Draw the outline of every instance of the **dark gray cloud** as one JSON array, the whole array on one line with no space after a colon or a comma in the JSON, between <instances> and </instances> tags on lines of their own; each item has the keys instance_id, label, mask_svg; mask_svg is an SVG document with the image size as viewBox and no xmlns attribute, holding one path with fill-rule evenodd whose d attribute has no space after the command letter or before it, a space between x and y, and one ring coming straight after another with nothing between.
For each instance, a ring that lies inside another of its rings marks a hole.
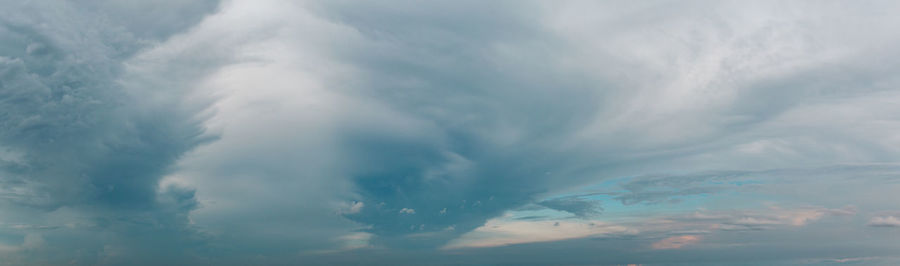
<instances>
[{"instance_id":1,"label":"dark gray cloud","mask_svg":"<svg viewBox=\"0 0 900 266\"><path fill-rule=\"evenodd\" d=\"M836 82L821 88L819 78L832 79L836 70L816 64L810 53L840 51L844 46L817 47L808 40L832 40L820 30L828 23L792 14L784 16L812 23L810 27L777 22L757 24L742 19L756 15L756 10L741 11L732 5L716 6L714 12L702 12L699 6L683 6L673 15L658 15L656 5L636 5L625 8L642 19L610 12L595 16L611 27L565 27L568 19L547 11L541 3L527 2L514 5L461 3L420 5L354 5L338 2L314 4L314 9L325 18L357 30L365 41L336 51L338 58L359 68L362 73L349 92L383 104L401 114L427 124L429 137L411 138L401 135L382 136L376 127L357 127L342 132L356 161L350 167L360 168L353 182L367 207L384 203L384 209L347 216L358 223L373 225L371 231L378 236L417 234L420 228L433 233L453 224L462 233L505 211L533 201L538 195L632 167L657 164L669 170L673 162L726 151L743 144L748 150L758 135L780 134L784 129L767 129L768 124L810 99L839 96L856 91ZM660 184L662 189L634 191L617 199L630 204L664 202L674 197L716 193L731 185L704 185L692 184ZM884 66L853 65L851 71L842 72L840 79L886 79L867 75ZM418 210L415 216L396 216L401 207ZM756 66L784 70L787 75L770 75ZM726 49L723 56L695 52L703 49ZM763 54L792 61L786 63L759 58ZM649 25L656 25L672 35L658 34ZM786 49L768 49L770 44L784 45ZM659 45L672 45L673 49L653 49ZM690 62L708 62L716 68ZM838 14L829 8L822 14ZM790 93L774 93L793 87ZM604 9L586 3L587 8ZM580 16L577 10L564 10Z\"/></svg>"},{"instance_id":2,"label":"dark gray cloud","mask_svg":"<svg viewBox=\"0 0 900 266\"><path fill-rule=\"evenodd\" d=\"M318 11L325 17L358 30L368 41L338 55L364 71L354 92L428 124L430 136L419 138L381 134L377 125L343 130L344 143L353 155L354 183L367 206L383 205L383 209L370 209L347 217L364 224L372 224L371 232L381 237L419 233L418 228L450 236L438 238L436 245L476 227L507 209L528 203L539 193L547 190L547 172L558 170L558 162L570 155L551 150L556 141L577 125L579 118L589 116L595 102L574 79L570 85L551 65L543 65L539 58L550 55L542 38L545 34L531 19L537 10L528 2L514 8L498 3L483 5L479 3L431 4L419 7L400 5L360 5L336 2L317 5ZM541 52L519 63L508 62L514 58L496 53L496 47L514 43ZM395 211L406 207L416 209L416 215L398 216ZM457 230L444 233L447 226L454 226ZM547 86L559 87L552 92L544 90ZM503 9L503 13L489 12L492 8ZM562 106L550 102L565 101L568 105Z\"/></svg>"},{"instance_id":3,"label":"dark gray cloud","mask_svg":"<svg viewBox=\"0 0 900 266\"><path fill-rule=\"evenodd\" d=\"M890 81L888 76L872 74L890 68L886 65L872 66L850 59L844 73L828 64L844 61L843 53L860 47L835 40L830 32L850 31L813 17L792 13L766 15L768 5L716 5L710 13L701 5L682 6L664 16L658 11L668 4L626 5L620 9L581 3L556 7L533 2L515 4L433 3L422 5L325 2L308 5L317 17L338 26L338 43L321 52L351 69L342 79L321 81L342 96L378 106L390 116L372 115L373 108L340 102L346 117L338 118L333 143L341 152L338 167L348 176L353 194L344 200L364 202L360 211L342 214L373 235L373 244L394 247L436 247L507 211L536 201L546 193L619 174L716 169L767 169L792 166L793 161L805 166L857 160L865 162L891 151L861 149L870 138L844 131L838 126L809 119L815 108L827 108L829 99L858 93L844 82L861 79ZM690 182L637 189L618 200L634 204L677 201L679 197L714 194L738 185ZM841 6L820 9L822 15L843 15ZM583 10L612 10L585 20L568 18L588 17ZM302 22L289 32L304 33ZM861 158L841 151L848 147ZM887 44L894 41L866 36ZM871 25L866 21L852 21L858 25ZM852 8L851 14L867 11ZM808 8L803 3L792 8Z\"/></svg>"},{"instance_id":4,"label":"dark gray cloud","mask_svg":"<svg viewBox=\"0 0 900 266\"><path fill-rule=\"evenodd\" d=\"M0 148L4 155L0 172L0 195L4 212L3 223L45 224L39 227L13 227L0 229L5 237L25 239L23 256L9 255L8 264L55 263L97 264L116 259L111 249L133 253L120 259L131 260L138 258L152 264L168 260L158 256L169 253L171 258L184 258L183 243L194 241L186 214L197 207L193 190L179 187L159 187L159 181L182 154L210 138L204 136L202 121L193 111L200 107L182 107L181 95L159 93L173 89L153 87L147 80L163 77L142 76L146 81L127 80L125 61L148 45L187 28L190 23L163 26L141 25L142 29L121 28L116 20L143 17L136 9L129 17L110 18L111 14L121 14L119 8L91 2L84 6L64 1L26 2L6 1L0 25L0 74L0 99L1 105ZM195 21L214 8L214 4L206 8L187 11L179 19ZM166 103L145 101L150 94ZM141 36L136 31L154 31L153 36ZM165 8L179 11L179 5L173 3Z\"/></svg>"},{"instance_id":5,"label":"dark gray cloud","mask_svg":"<svg viewBox=\"0 0 900 266\"><path fill-rule=\"evenodd\" d=\"M567 197L565 198L558 198L541 201L535 204L548 208L568 212L580 217L589 217L599 215L603 210L600 204L600 202L591 200L580 199L576 197Z\"/></svg>"}]
</instances>

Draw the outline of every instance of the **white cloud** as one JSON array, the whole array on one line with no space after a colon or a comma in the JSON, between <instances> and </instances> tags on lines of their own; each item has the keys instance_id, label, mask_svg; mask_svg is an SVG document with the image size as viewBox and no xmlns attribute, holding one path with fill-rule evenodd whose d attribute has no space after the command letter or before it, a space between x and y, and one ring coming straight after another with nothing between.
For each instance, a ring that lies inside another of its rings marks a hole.
<instances>
[{"instance_id":1,"label":"white cloud","mask_svg":"<svg viewBox=\"0 0 900 266\"><path fill-rule=\"evenodd\" d=\"M869 226L876 227L900 227L900 218L898 218L894 216L877 216L871 218L867 225Z\"/></svg>"},{"instance_id":2,"label":"white cloud","mask_svg":"<svg viewBox=\"0 0 900 266\"><path fill-rule=\"evenodd\" d=\"M357 213L361 211L364 206L364 203L362 202L357 201L352 204L350 208L347 212L349 214Z\"/></svg>"},{"instance_id":3,"label":"white cloud","mask_svg":"<svg viewBox=\"0 0 900 266\"><path fill-rule=\"evenodd\" d=\"M652 249L675 249L699 242L703 237L698 233L711 234L717 231L775 229L779 226L804 226L829 215L836 216L855 214L855 208L851 207L840 209L814 208L803 208L789 209L773 206L767 209L758 210L724 211L700 211L687 215L668 215L645 217L631 217L619 223L604 222L602 216L595 219L561 220L516 220L510 215L489 220L486 224L448 243L444 248L447 249L491 247L516 244L543 242L571 239L617 235L639 235L647 237L677 233L688 234L684 235L670 236L651 244Z\"/></svg>"},{"instance_id":4,"label":"white cloud","mask_svg":"<svg viewBox=\"0 0 900 266\"><path fill-rule=\"evenodd\" d=\"M502 218L498 218L490 220L482 226L452 241L442 248L447 249L493 247L507 245L540 242L557 241L561 240L619 234L633 234L635 231L623 226L609 224L597 221L554 220L536 221L528 221L506 220Z\"/></svg>"}]
</instances>

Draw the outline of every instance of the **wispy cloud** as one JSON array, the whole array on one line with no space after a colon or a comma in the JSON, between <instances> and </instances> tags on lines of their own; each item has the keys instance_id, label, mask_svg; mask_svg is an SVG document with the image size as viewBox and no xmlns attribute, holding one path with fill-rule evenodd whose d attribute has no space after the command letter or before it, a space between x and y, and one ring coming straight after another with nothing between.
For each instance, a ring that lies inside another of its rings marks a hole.
<instances>
[{"instance_id":1,"label":"wispy cloud","mask_svg":"<svg viewBox=\"0 0 900 266\"><path fill-rule=\"evenodd\" d=\"M674 236L663 239L653 243L652 246L653 249L678 249L688 245L696 244L702 240L702 236L692 235L685 235L681 236Z\"/></svg>"}]
</instances>

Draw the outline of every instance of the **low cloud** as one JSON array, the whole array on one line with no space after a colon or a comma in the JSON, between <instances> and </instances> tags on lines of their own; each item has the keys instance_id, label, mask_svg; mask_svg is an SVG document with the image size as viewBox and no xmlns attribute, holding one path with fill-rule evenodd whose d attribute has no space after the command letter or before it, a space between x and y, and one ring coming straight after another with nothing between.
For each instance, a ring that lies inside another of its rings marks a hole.
<instances>
[{"instance_id":1,"label":"low cloud","mask_svg":"<svg viewBox=\"0 0 900 266\"><path fill-rule=\"evenodd\" d=\"M721 211L717 212L709 211L702 211L687 215L664 218L664 220L674 222L672 225L682 224L691 226L700 225L709 229L720 230L753 230L772 229L778 226L804 226L828 216L839 216L854 215L856 211L854 207L850 206L839 209L817 208L785 208L772 206L767 209L759 210Z\"/></svg>"},{"instance_id":2,"label":"low cloud","mask_svg":"<svg viewBox=\"0 0 900 266\"><path fill-rule=\"evenodd\" d=\"M556 210L568 212L583 218L599 215L603 209L601 206L599 201L569 197L564 198L558 198L541 201L535 204L545 207Z\"/></svg>"},{"instance_id":3,"label":"low cloud","mask_svg":"<svg viewBox=\"0 0 900 266\"><path fill-rule=\"evenodd\" d=\"M620 222L616 223L605 221L603 216L586 219L553 219L546 217L535 219L528 216L517 218L511 214L490 220L484 225L463 235L444 246L445 249L469 248L482 248L518 244L557 241L582 238L609 237L651 238L663 236L665 238L651 245L655 249L675 249L700 241L703 234L716 234L717 232L775 230L787 227L802 227L829 216L839 216L854 215L857 209L851 206L835 209L809 207L805 208L785 208L772 206L766 209L758 209L727 211L699 211L689 214L668 215L645 217L629 217L628 222Z\"/></svg>"},{"instance_id":4,"label":"low cloud","mask_svg":"<svg viewBox=\"0 0 900 266\"><path fill-rule=\"evenodd\" d=\"M353 214L358 213L364 208L365 204L363 202L355 201L357 202L353 202L349 207L348 206L345 212L342 213L346 214Z\"/></svg>"},{"instance_id":5,"label":"low cloud","mask_svg":"<svg viewBox=\"0 0 900 266\"><path fill-rule=\"evenodd\" d=\"M896 228L900 227L900 218L893 216L877 216L871 218L867 224L867 226L874 227L885 227Z\"/></svg>"},{"instance_id":6,"label":"low cloud","mask_svg":"<svg viewBox=\"0 0 900 266\"><path fill-rule=\"evenodd\" d=\"M498 218L490 220L484 225L452 241L442 248L447 249L470 248L479 248L528 243L556 241L580 238L627 234L633 234L635 231L623 226L594 221L550 220L536 221L507 220Z\"/></svg>"}]
</instances>

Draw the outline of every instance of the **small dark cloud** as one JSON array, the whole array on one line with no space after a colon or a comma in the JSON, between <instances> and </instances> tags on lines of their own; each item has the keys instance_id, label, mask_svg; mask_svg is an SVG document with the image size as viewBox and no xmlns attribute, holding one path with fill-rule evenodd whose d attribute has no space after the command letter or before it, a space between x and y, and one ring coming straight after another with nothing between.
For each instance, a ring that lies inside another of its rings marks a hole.
<instances>
[{"instance_id":1,"label":"small dark cloud","mask_svg":"<svg viewBox=\"0 0 900 266\"><path fill-rule=\"evenodd\" d=\"M583 199L575 197L567 197L565 198L559 198L541 201L535 204L548 208L571 213L579 217L584 218L595 216L600 214L603 210L599 201L593 200Z\"/></svg>"}]
</instances>

